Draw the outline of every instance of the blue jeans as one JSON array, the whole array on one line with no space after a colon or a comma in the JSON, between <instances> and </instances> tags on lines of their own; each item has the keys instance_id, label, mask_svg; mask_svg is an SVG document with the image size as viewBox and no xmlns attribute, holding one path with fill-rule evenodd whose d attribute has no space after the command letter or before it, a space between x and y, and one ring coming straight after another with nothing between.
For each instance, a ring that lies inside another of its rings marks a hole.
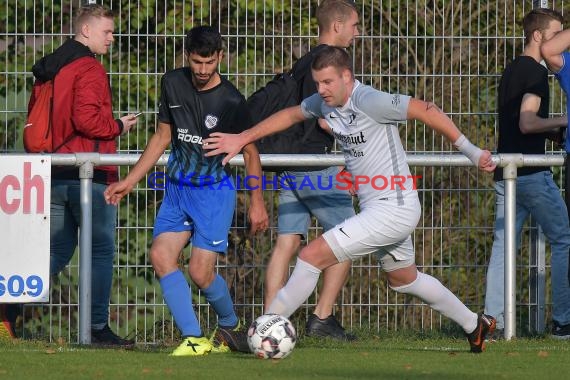
<instances>
[{"instance_id":1,"label":"blue jeans","mask_svg":"<svg viewBox=\"0 0 570 380\"><path fill-rule=\"evenodd\" d=\"M541 227L551 246L551 275L553 310L552 314L553 320L562 325L570 324L570 297L569 274L570 232L567 210L559 189L554 182L551 173L547 171L518 177L516 185L516 235L517 249L520 244L520 236L524 222L530 214ZM504 211L505 202L504 181L499 181L495 183L496 199L496 215L493 246L487 274L485 309L485 313L495 317L497 321L497 328L504 328L504 256L505 252L504 221Z\"/></svg>"},{"instance_id":2,"label":"blue jeans","mask_svg":"<svg viewBox=\"0 0 570 380\"><path fill-rule=\"evenodd\" d=\"M322 227L326 231L355 215L352 198L347 190L341 190L337 188L338 183L336 179L339 169L336 165L322 170L314 171L285 171L278 177L281 188L279 194L278 219L278 234L298 234L306 237L310 223L311 215L315 216Z\"/></svg>"},{"instance_id":3,"label":"blue jeans","mask_svg":"<svg viewBox=\"0 0 570 380\"><path fill-rule=\"evenodd\" d=\"M113 264L115 249L116 206L107 205L103 195L106 185L93 183L92 192L92 301L91 326L95 329L101 329L108 323L110 294L112 284ZM80 192L80 180L52 180L51 191L51 213L50 226L51 230L50 257L50 271L51 275L57 274L64 269L71 259L78 244L78 233L81 221Z\"/></svg>"}]
</instances>

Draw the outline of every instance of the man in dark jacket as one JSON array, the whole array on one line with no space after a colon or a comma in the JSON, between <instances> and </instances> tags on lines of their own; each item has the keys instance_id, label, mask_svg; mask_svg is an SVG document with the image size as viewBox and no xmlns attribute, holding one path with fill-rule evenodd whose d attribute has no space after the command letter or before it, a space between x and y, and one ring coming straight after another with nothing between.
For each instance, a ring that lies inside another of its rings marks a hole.
<instances>
[{"instance_id":1,"label":"man in dark jacket","mask_svg":"<svg viewBox=\"0 0 570 380\"><path fill-rule=\"evenodd\" d=\"M239 133L251 126L251 119L245 99L233 85L218 73L219 63L223 61L223 40L217 29L204 25L192 28L186 35L185 48L187 66L166 72L162 78L157 131L150 139L142 156L124 179L108 187L105 194L108 203L116 205L144 176L154 165L167 148L171 148L167 166L164 198L155 220L149 257L159 281L164 299L182 336L182 343L173 351L172 356L202 356L212 352L221 353L233 351L250 352L247 340L247 326L239 321L226 281L216 272L216 264L220 255L226 255L228 248L228 235L232 223L236 202L236 182L221 163L223 157L205 157L202 140L215 132ZM255 179L261 178L261 164L254 143L243 148L245 170L252 180L248 181L250 201L248 216L251 223L251 232L263 231L269 226L260 185ZM191 288L180 267L180 253L188 243L192 245L187 274L217 315L217 327L210 339L204 335L194 308Z\"/></svg>"},{"instance_id":2,"label":"man in dark jacket","mask_svg":"<svg viewBox=\"0 0 570 380\"><path fill-rule=\"evenodd\" d=\"M96 152L101 153L116 153L116 137L129 131L136 122L136 115L127 115L114 120L112 110L111 91L106 71L95 55L106 54L114 40L114 15L109 8L99 5L88 5L79 9L74 23L75 37L67 41L52 53L44 57L34 65L33 72L36 79L28 110L33 107L41 82L54 79L53 114L53 145L56 153ZM107 346L128 346L134 343L119 337L108 326L109 306L115 248L116 207L105 203L103 193L107 185L118 180L118 171L116 166L99 166L94 169L92 193L92 321L91 329L92 343ZM50 271L52 275L58 274L69 262L78 244L78 232L81 218L79 193L80 185L78 167L53 167L51 190L51 254Z\"/></svg>"}]
</instances>

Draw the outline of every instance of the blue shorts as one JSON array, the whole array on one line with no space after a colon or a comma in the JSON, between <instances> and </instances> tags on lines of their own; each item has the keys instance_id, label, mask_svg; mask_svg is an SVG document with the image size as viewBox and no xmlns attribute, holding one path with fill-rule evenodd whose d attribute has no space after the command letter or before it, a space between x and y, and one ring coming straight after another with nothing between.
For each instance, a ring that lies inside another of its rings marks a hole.
<instances>
[{"instance_id":1,"label":"blue shorts","mask_svg":"<svg viewBox=\"0 0 570 380\"><path fill-rule=\"evenodd\" d=\"M166 185L165 194L154 224L153 238L165 232L179 232L188 231L192 232L189 242L196 247L220 253L226 253L228 246L228 236L232 221L236 202L235 183L232 189L224 186L219 189L213 188L193 188L169 182Z\"/></svg>"},{"instance_id":2,"label":"blue shorts","mask_svg":"<svg viewBox=\"0 0 570 380\"><path fill-rule=\"evenodd\" d=\"M340 170L336 165L319 171L287 171L280 174L279 179L281 186L279 194L278 221L278 234L297 234L302 235L306 238L311 219L311 215L316 217L320 225L326 231L355 215L352 199L347 190L338 190L336 176Z\"/></svg>"}]
</instances>

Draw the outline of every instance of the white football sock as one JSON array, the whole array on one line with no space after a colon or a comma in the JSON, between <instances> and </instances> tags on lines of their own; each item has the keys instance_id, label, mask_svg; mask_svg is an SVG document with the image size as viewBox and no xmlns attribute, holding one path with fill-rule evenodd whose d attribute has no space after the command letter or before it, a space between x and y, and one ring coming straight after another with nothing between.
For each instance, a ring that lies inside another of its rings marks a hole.
<instances>
[{"instance_id":1,"label":"white football sock","mask_svg":"<svg viewBox=\"0 0 570 380\"><path fill-rule=\"evenodd\" d=\"M321 270L302 260L298 259L292 274L284 287L280 289L267 310L267 313L273 313L288 317L305 301L306 301L317 285Z\"/></svg>"},{"instance_id":2,"label":"white football sock","mask_svg":"<svg viewBox=\"0 0 570 380\"><path fill-rule=\"evenodd\" d=\"M410 284L398 287L390 287L394 290L400 293L410 294L416 296L421 299L432 308L459 324L467 333L474 331L477 326L478 315L470 310L449 290L441 284L439 280L431 276L418 271L416 280Z\"/></svg>"}]
</instances>

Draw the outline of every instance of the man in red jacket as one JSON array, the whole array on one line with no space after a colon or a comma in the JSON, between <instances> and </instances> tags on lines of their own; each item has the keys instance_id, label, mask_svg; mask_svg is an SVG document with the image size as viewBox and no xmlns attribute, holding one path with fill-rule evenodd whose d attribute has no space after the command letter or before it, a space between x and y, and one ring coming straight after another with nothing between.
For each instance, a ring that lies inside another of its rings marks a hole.
<instances>
[{"instance_id":1,"label":"man in red jacket","mask_svg":"<svg viewBox=\"0 0 570 380\"><path fill-rule=\"evenodd\" d=\"M127 133L136 122L136 117L132 114L114 120L112 109L111 91L106 71L95 55L106 54L114 40L114 24L112 11L105 6L92 4L80 8L74 21L75 37L67 41L52 53L44 57L33 66L33 73L37 79L29 105L31 110L40 83L54 79L53 118L53 147L60 153L94 152L103 153L116 153L116 139L119 135ZM118 180L117 166L99 166L94 169L92 196L92 327L92 343L107 346L128 346L134 343L117 336L108 326L109 306L115 248L116 206L106 204L103 193L107 185ZM78 231L80 227L80 184L78 167L52 167L51 206L51 256L50 271L52 275L58 274L69 262L78 244Z\"/></svg>"}]
</instances>

